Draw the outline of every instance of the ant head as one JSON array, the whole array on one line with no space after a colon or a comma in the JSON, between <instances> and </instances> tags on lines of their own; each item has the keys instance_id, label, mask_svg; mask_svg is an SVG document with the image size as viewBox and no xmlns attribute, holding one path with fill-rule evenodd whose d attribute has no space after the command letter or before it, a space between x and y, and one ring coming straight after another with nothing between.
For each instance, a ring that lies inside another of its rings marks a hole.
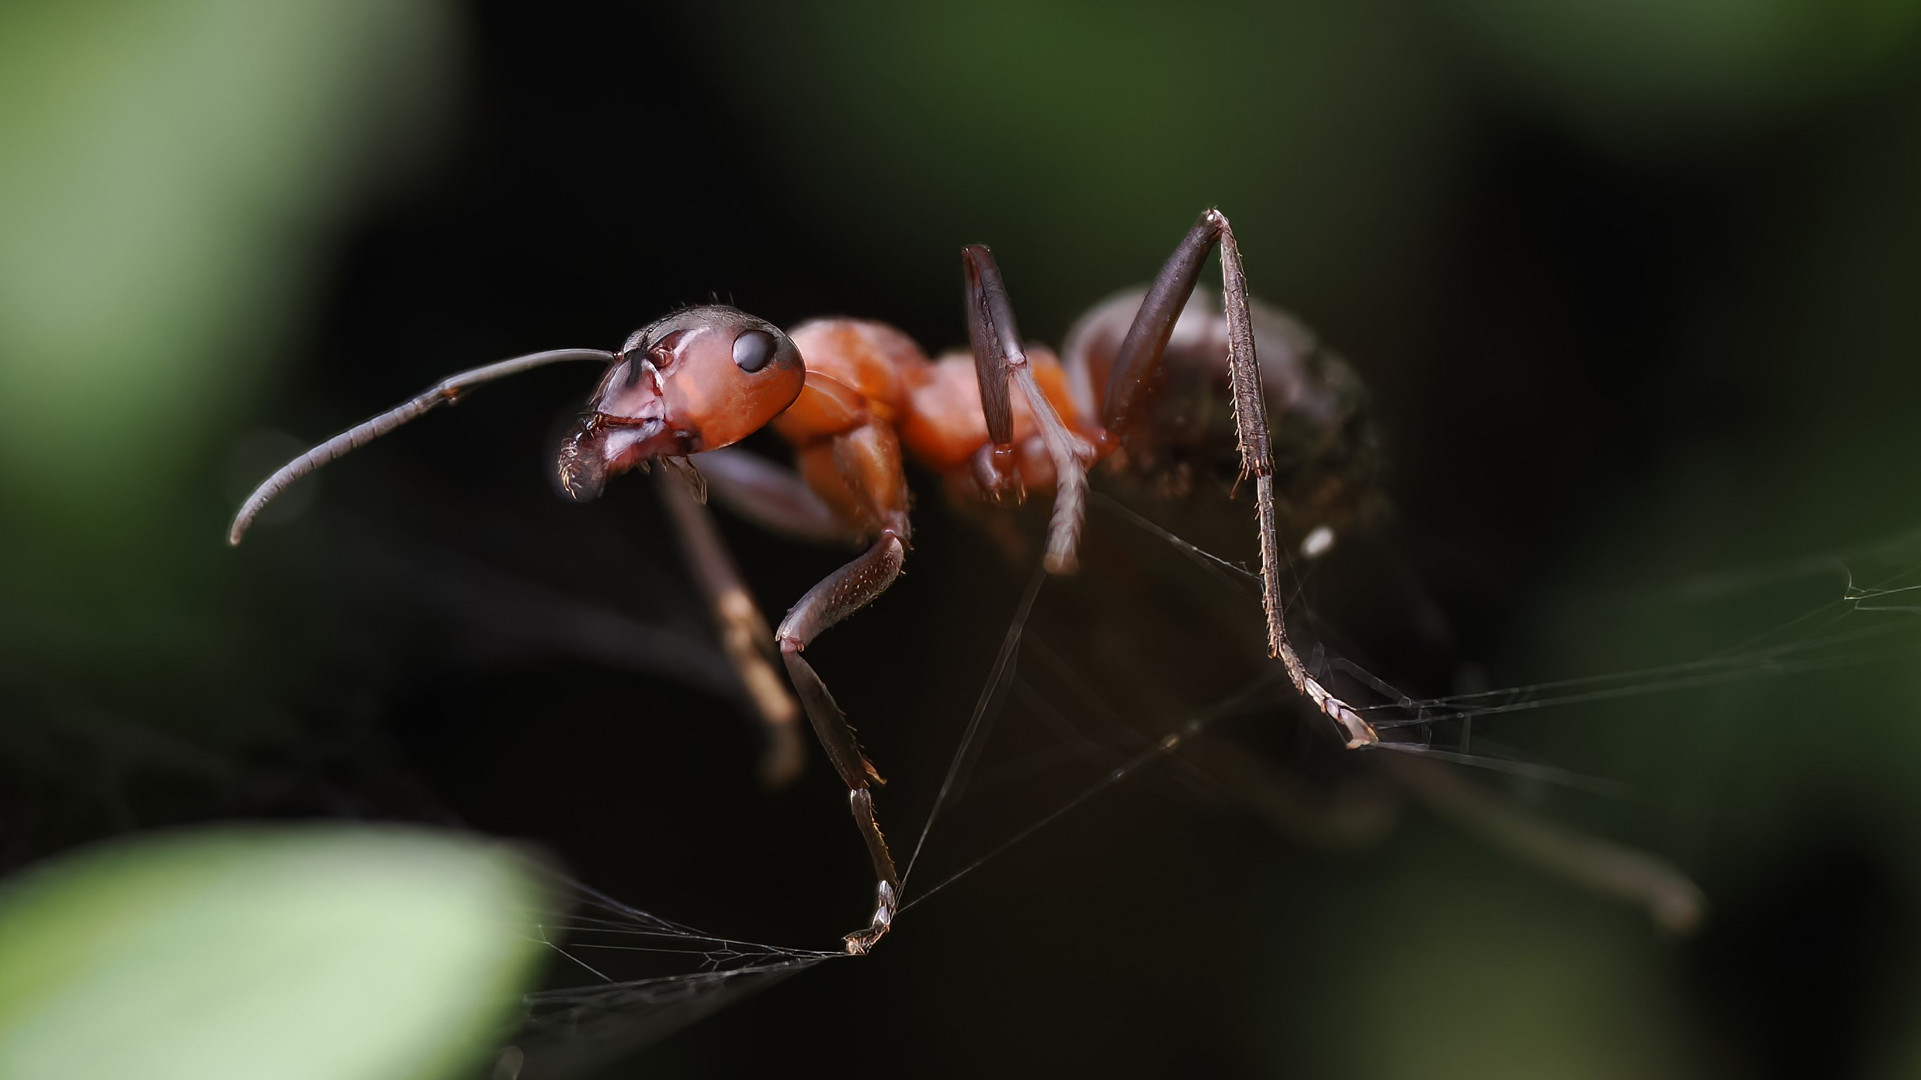
<instances>
[{"instance_id":1,"label":"ant head","mask_svg":"<svg viewBox=\"0 0 1921 1080\"><path fill-rule=\"evenodd\" d=\"M681 310L635 332L617 355L558 456L560 487L577 502L597 497L609 477L660 457L681 457L734 444L768 423L796 400L806 379L802 358L792 339L775 326L731 307L712 305Z\"/></svg>"}]
</instances>

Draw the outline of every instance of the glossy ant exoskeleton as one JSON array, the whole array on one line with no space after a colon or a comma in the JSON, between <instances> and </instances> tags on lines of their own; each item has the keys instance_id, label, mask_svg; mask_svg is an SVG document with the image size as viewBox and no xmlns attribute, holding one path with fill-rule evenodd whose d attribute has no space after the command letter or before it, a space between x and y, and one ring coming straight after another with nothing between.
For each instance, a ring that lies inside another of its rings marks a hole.
<instances>
[{"instance_id":1,"label":"glossy ant exoskeleton","mask_svg":"<svg viewBox=\"0 0 1921 1080\"><path fill-rule=\"evenodd\" d=\"M610 476L657 461L679 466L696 453L716 495L757 522L798 536L859 539L866 551L811 589L783 618L771 639L819 739L845 785L877 877L876 907L868 926L845 937L848 951L863 954L888 931L899 903L897 871L875 818L869 785L880 780L804 650L821 632L876 599L899 575L911 535L902 449L947 478L952 491L993 502L1052 485L1055 493L1044 564L1055 573L1074 567L1090 465L1113 456L1132 471L1149 470L1167 443L1193 434L1195 410L1167 407L1171 394L1214 389L1223 366L1241 478L1253 480L1268 649L1297 689L1334 723L1350 749L1378 742L1374 727L1313 677L1289 643L1283 621L1274 465L1262 368L1290 422L1314 434L1347 423L1354 403L1341 393L1352 380L1289 319L1251 302L1229 219L1211 208L1190 229L1147 292L1110 299L1078 323L1059 359L1022 341L996 262L984 245L962 251L972 356L931 361L906 335L881 323L844 318L810 320L787 332L744 312L716 304L677 311L633 333L618 351L571 349L530 354L451 376L408 402L336 436L279 469L246 499L228 536L236 544L263 507L295 479L485 382L560 361L594 361L608 365L596 392L558 454L559 485L576 501L597 497ZM729 652L751 688L768 689L765 624L739 589L716 597L726 574L695 566L722 620ZM792 472L746 454L714 454L768 425L794 446L798 460ZM1218 244L1223 274L1223 313L1184 313L1207 255ZM704 526L682 491L668 499L684 534ZM726 563L710 528L688 546Z\"/></svg>"}]
</instances>

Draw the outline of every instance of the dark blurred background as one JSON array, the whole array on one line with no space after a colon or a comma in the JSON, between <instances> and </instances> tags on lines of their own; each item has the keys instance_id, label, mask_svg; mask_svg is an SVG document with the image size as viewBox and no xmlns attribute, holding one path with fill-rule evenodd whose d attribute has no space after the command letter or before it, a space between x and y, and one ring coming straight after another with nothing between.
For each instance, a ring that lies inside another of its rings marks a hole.
<instances>
[{"instance_id":1,"label":"dark blurred background","mask_svg":"<svg viewBox=\"0 0 1921 1080\"><path fill-rule=\"evenodd\" d=\"M1355 365L1372 389L1392 515L1308 577L1316 639L1416 697L1689 662L1771 632L1822 646L1831 671L1755 662L1708 688L1629 680L1642 694L1489 719L1475 730L1536 761L1619 783L1609 794L1469 774L1504 800L1672 859L1710 898L1703 928L1682 939L1415 811L1372 843L1297 843L1171 764L1118 784L913 910L869 961L821 965L603 1067L606 1075L719 1075L813 1067L928 1075L1088 1072L1370 1076L1896 1075L1921 1069L1916 684L1898 599L1854 611L1843 589L1919 570L1921 342L1921 5L1893 0L1590 4L1479 0L1373 3L579 6L98 1L0 14L0 799L0 861L12 868L101 836L228 816L432 820L531 841L590 885L646 910L739 938L829 946L861 921L869 877L839 786L819 756L790 791L756 785L756 736L644 479L580 508L553 495L548 454L592 375L560 367L491 388L303 481L236 552L220 541L238 499L281 459L455 370L542 347L608 346L664 310L717 297L784 324L831 312L886 319L936 349L962 340L957 247L993 243L1028 335L1051 342L1109 290L1147 279L1204 206L1232 215L1256 293L1302 316ZM809 652L891 782L879 804L896 846L911 843L1007 625L1027 572L920 475L915 551L895 591ZM1056 673L1002 728L1065 702L1063 670L1162 720L1229 697L1256 668L1188 656L1169 637L1245 650L1257 628L1247 596L1097 510L1088 573L1047 587L1032 627ZM1092 785L1112 760L1074 755L1002 805L987 786L928 842L935 879ZM1276 697L1277 738L1239 719L1224 732L1314 799L1372 780ZM745 576L775 617L843 556L775 540L722 515ZM1155 520L1246 559L1245 511L1206 503L1162 507Z\"/></svg>"}]
</instances>

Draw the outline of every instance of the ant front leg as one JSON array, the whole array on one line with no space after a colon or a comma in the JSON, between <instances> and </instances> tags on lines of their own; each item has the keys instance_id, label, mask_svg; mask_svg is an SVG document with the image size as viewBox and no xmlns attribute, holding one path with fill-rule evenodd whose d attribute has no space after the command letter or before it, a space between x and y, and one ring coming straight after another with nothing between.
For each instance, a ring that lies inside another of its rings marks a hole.
<instances>
[{"instance_id":1,"label":"ant front leg","mask_svg":"<svg viewBox=\"0 0 1921 1080\"><path fill-rule=\"evenodd\" d=\"M1242 462L1241 476L1255 480L1263 599L1269 656L1281 660L1295 688L1341 728L1349 749L1379 743L1375 729L1353 708L1330 693L1311 676L1287 639L1279 577L1279 545L1273 489L1273 464L1265 402L1255 350L1247 287L1240 253L1228 219L1216 209L1208 209L1186 234L1151 286L1117 352L1106 391L1103 425L1111 434L1122 435L1161 361L1173 329L1193 290L1208 251L1218 243L1223 274L1223 297L1228 329L1228 364L1233 415Z\"/></svg>"},{"instance_id":2,"label":"ant front leg","mask_svg":"<svg viewBox=\"0 0 1921 1080\"><path fill-rule=\"evenodd\" d=\"M891 425L860 411L841 424L825 399L829 386L842 386L828 376L810 376L810 393L819 393L822 402L804 397L790 414L812 422L834 420L835 433L800 445L800 472L810 484L836 490L851 511L847 520L873 541L866 551L810 589L783 619L774 636L791 681L827 755L849 791L850 809L871 857L877 882L875 906L868 927L845 936L848 953L866 954L890 928L899 904L899 877L875 817L871 787L885 782L861 751L852 728L817 673L801 654L822 632L871 603L891 586L901 570L911 532L907 491L898 438Z\"/></svg>"},{"instance_id":3,"label":"ant front leg","mask_svg":"<svg viewBox=\"0 0 1921 1080\"><path fill-rule=\"evenodd\" d=\"M899 902L899 878L874 814L871 787L885 782L860 750L854 731L821 679L800 653L824 630L872 601L888 588L900 572L906 552L902 533L888 527L869 550L816 585L792 608L775 633L783 660L821 744L850 793L850 809L869 850L877 880L876 905L869 927L845 936L848 953L865 955L890 928Z\"/></svg>"},{"instance_id":4,"label":"ant front leg","mask_svg":"<svg viewBox=\"0 0 1921 1080\"><path fill-rule=\"evenodd\" d=\"M696 485L680 470L666 469L657 474L662 499L668 510L684 557L710 609L723 646L761 720L766 741L758 769L763 784L772 790L792 784L804 768L805 757L798 726L801 708L775 671L773 636L716 527L701 491L752 523L792 539L842 546L857 544L861 538L790 469L737 447L702 452L688 462L701 479Z\"/></svg>"}]
</instances>

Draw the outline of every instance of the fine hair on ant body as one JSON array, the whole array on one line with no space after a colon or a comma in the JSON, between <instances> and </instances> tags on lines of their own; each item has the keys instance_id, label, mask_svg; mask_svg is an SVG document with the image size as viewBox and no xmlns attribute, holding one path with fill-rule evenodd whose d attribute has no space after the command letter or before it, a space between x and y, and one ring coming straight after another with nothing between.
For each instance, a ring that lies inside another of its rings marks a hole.
<instances>
[{"instance_id":1,"label":"fine hair on ant body","mask_svg":"<svg viewBox=\"0 0 1921 1080\"><path fill-rule=\"evenodd\" d=\"M296 479L486 382L567 360L605 364L598 387L557 454L559 486L574 501L596 498L612 476L660 461L698 479L701 497L677 482L664 485L669 509L722 629L723 644L764 715L793 731L792 705L769 662L776 653L822 746L844 784L877 878L874 910L868 925L845 936L847 952L865 954L889 930L900 902L900 880L875 816L871 787L882 782L826 686L802 653L823 631L880 597L899 575L912 538L904 454L946 477L950 492L991 502L1020 498L1029 488L1054 490L1044 566L1057 574L1075 568L1090 466L1104 459L1136 472L1149 470L1188 412L1162 407L1182 387L1201 386L1218 395L1222 367L1241 479L1253 485L1267 647L1296 689L1333 723L1347 748L1367 747L1381 741L1368 721L1314 678L1286 637L1274 475L1262 362L1289 424L1321 432L1346 422L1348 404L1316 370L1312 338L1285 316L1250 301L1238 246L1226 215L1209 208L1187 232L1147 291L1113 297L1077 323L1059 357L1022 341L998 266L985 245L961 249L971 355L931 360L906 334L878 322L839 317L809 320L787 331L731 306L705 305L674 312L632 333L619 350L563 349L520 356L450 376L405 403L335 436L278 469L248 496L229 529L236 545L263 508ZM699 503L707 489L750 520L797 538L858 540L866 550L808 591L770 634ZM1222 312L1183 315L1209 252L1218 244L1223 275ZM797 453L792 470L728 446L771 426ZM766 770L789 775L799 762L797 742Z\"/></svg>"}]
</instances>

